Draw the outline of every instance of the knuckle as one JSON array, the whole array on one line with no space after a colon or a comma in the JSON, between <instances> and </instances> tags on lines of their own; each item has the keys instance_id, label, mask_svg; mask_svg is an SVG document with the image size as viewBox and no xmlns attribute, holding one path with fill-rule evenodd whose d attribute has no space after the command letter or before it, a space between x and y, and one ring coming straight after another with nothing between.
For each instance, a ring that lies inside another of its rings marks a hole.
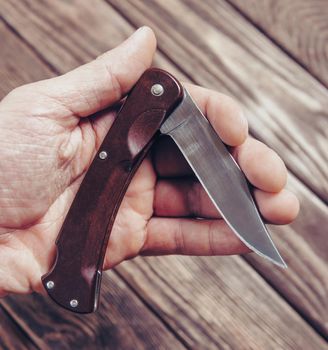
<instances>
[{"instance_id":1,"label":"knuckle","mask_svg":"<svg viewBox=\"0 0 328 350\"><path fill-rule=\"evenodd\" d=\"M104 64L104 68L106 72L107 75L107 79L106 79L109 84L109 89L110 89L112 93L114 93L118 101L118 99L120 99L122 92L123 89L117 76L114 72L110 64Z\"/></svg>"},{"instance_id":2,"label":"knuckle","mask_svg":"<svg viewBox=\"0 0 328 350\"><path fill-rule=\"evenodd\" d=\"M183 231L183 225L182 220L179 220L177 224L174 232L175 246L175 254L181 254L185 251L185 247Z\"/></svg>"},{"instance_id":3,"label":"knuckle","mask_svg":"<svg viewBox=\"0 0 328 350\"><path fill-rule=\"evenodd\" d=\"M208 229L207 233L208 241L208 251L210 255L216 255L214 240L215 228L215 221L208 223Z\"/></svg>"},{"instance_id":4,"label":"knuckle","mask_svg":"<svg viewBox=\"0 0 328 350\"><path fill-rule=\"evenodd\" d=\"M202 215L202 189L200 183L194 180L191 184L190 189L187 193L187 204L188 212L189 212L191 216L197 216Z\"/></svg>"}]
</instances>

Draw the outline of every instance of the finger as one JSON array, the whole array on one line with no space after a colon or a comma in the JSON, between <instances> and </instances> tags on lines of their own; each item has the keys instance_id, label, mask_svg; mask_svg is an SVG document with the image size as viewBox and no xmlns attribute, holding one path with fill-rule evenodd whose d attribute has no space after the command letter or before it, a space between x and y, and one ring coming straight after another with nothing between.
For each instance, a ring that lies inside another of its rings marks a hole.
<instances>
[{"instance_id":1,"label":"finger","mask_svg":"<svg viewBox=\"0 0 328 350\"><path fill-rule=\"evenodd\" d=\"M147 238L141 252L142 255L157 255L172 254L195 255L221 255L242 254L250 251L233 233L223 220L201 220L177 218L155 218L150 219L147 228Z\"/></svg>"},{"instance_id":2,"label":"finger","mask_svg":"<svg viewBox=\"0 0 328 350\"><path fill-rule=\"evenodd\" d=\"M200 183L193 177L187 178L170 180L164 179L157 182L155 190L154 203L154 216L175 217L198 217L210 219L222 218Z\"/></svg>"},{"instance_id":3,"label":"finger","mask_svg":"<svg viewBox=\"0 0 328 350\"><path fill-rule=\"evenodd\" d=\"M119 46L107 52L96 59L69 72L61 76L28 85L29 89L33 84L33 91L58 103L58 102L66 109L69 116L73 115L82 117L90 115L112 104L117 101L130 90L145 70L150 67L156 46L156 40L154 34L150 28L146 27L142 27Z\"/></svg>"},{"instance_id":4,"label":"finger","mask_svg":"<svg viewBox=\"0 0 328 350\"><path fill-rule=\"evenodd\" d=\"M261 142L249 137L242 145L235 148L233 154L245 175L252 185L266 192L280 192L284 187L287 180L287 171L283 161L281 159L274 151Z\"/></svg>"},{"instance_id":5,"label":"finger","mask_svg":"<svg viewBox=\"0 0 328 350\"><path fill-rule=\"evenodd\" d=\"M171 180L163 179L158 181L155 189L154 206L154 213L156 216L169 217L197 217L209 219L216 219L221 217L219 213L200 183L194 178L180 179ZM266 221L276 224L287 224L294 220L297 215L299 208L298 200L294 194L287 190L280 191L279 193L269 193L259 190L255 190L255 197L260 213Z\"/></svg>"},{"instance_id":6,"label":"finger","mask_svg":"<svg viewBox=\"0 0 328 350\"><path fill-rule=\"evenodd\" d=\"M293 193L285 189L278 193L269 193L258 190L254 192L257 203L259 203L260 211L264 218L268 221L275 224L288 224L292 222L297 216L300 208L299 202L297 198Z\"/></svg>"},{"instance_id":7,"label":"finger","mask_svg":"<svg viewBox=\"0 0 328 350\"><path fill-rule=\"evenodd\" d=\"M230 97L220 93L189 84L185 84L196 103L208 119L220 138L228 145L235 146L242 144L246 138L248 133L248 126L247 121L242 112L238 104ZM154 162L156 170L160 176L171 176L184 175L187 173L191 173L190 168L177 148L172 141L167 138L162 138L155 147L154 152Z\"/></svg>"},{"instance_id":8,"label":"finger","mask_svg":"<svg viewBox=\"0 0 328 350\"><path fill-rule=\"evenodd\" d=\"M207 118L223 142L231 146L236 146L242 144L245 140L248 134L248 124L243 112L238 103L231 97L221 93L190 84L185 84L185 86L200 109Z\"/></svg>"},{"instance_id":9,"label":"finger","mask_svg":"<svg viewBox=\"0 0 328 350\"><path fill-rule=\"evenodd\" d=\"M161 136L155 144L153 148L153 161L155 169L158 175L162 177L173 177L191 175L194 173L175 143L170 137L166 136Z\"/></svg>"}]
</instances>

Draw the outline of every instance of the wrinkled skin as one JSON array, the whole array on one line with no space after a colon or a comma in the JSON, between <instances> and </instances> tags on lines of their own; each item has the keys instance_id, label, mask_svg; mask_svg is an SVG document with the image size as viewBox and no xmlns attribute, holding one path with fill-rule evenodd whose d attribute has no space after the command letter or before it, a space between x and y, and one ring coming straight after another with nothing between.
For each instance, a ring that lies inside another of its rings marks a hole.
<instances>
[{"instance_id":1,"label":"wrinkled skin","mask_svg":"<svg viewBox=\"0 0 328 350\"><path fill-rule=\"evenodd\" d=\"M95 60L62 76L26 85L15 89L0 102L0 157L1 161L0 186L0 295L12 293L44 292L40 280L41 275L47 272L54 258L54 243L68 209L94 156L116 115L115 107L111 107L125 95L151 63L156 44L153 32L148 28L142 28L120 46ZM142 254L149 255L170 254L217 255L247 253L248 249L236 238L218 214L177 149L168 139L162 138L149 157L144 160L129 187L118 214L108 245L104 268L109 269L124 260ZM188 89L223 141L232 147L233 154L249 180L255 187L255 196L261 212L267 221L278 224L289 223L296 217L299 205L295 196L284 188L286 181L286 169L281 159L270 149L263 144L248 137L247 122L236 102L223 94L186 84ZM193 220L196 215L204 220ZM103 113L93 114L106 108Z\"/></svg>"}]
</instances>

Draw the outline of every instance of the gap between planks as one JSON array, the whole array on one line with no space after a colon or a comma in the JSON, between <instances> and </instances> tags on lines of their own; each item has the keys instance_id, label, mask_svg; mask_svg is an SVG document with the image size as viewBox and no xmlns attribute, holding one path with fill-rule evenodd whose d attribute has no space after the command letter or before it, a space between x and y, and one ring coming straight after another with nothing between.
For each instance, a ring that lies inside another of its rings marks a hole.
<instances>
[{"instance_id":1,"label":"gap between planks","mask_svg":"<svg viewBox=\"0 0 328 350\"><path fill-rule=\"evenodd\" d=\"M5 304L4 306L0 299L0 314L4 316L0 321L0 334L5 332L4 336L0 337L0 349L6 349L11 350L13 345L16 350L37 349L41 350L29 336L25 331L16 321L12 316L9 311ZM5 321L9 318L9 324Z\"/></svg>"},{"instance_id":2,"label":"gap between planks","mask_svg":"<svg viewBox=\"0 0 328 350\"><path fill-rule=\"evenodd\" d=\"M6 20L0 13L0 19L16 37L23 43L24 43L27 48L45 65L46 65L49 70L54 74L59 75L60 73L51 63L47 61L41 53L32 45L17 31L15 27L11 25L11 23Z\"/></svg>"},{"instance_id":3,"label":"gap between planks","mask_svg":"<svg viewBox=\"0 0 328 350\"><path fill-rule=\"evenodd\" d=\"M117 277L125 283L128 287L145 307L146 308L155 316L160 320L163 325L186 349L191 349L189 345L185 340L184 338L180 336L178 332L157 312L155 308L152 307L150 303L147 303L146 299L137 291L129 281L129 280L122 275L115 267L113 270L112 270Z\"/></svg>"}]
</instances>

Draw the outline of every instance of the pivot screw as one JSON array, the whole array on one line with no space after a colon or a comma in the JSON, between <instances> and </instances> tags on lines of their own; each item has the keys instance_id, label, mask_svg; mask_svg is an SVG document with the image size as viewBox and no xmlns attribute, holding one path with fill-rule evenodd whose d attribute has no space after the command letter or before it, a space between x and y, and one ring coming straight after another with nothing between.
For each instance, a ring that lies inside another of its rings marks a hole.
<instances>
[{"instance_id":1,"label":"pivot screw","mask_svg":"<svg viewBox=\"0 0 328 350\"><path fill-rule=\"evenodd\" d=\"M53 281L48 281L46 284L47 289L49 289L49 290L54 288L55 284Z\"/></svg>"},{"instance_id":2,"label":"pivot screw","mask_svg":"<svg viewBox=\"0 0 328 350\"><path fill-rule=\"evenodd\" d=\"M70 306L73 308L76 308L78 305L78 301L76 299L72 299L70 302Z\"/></svg>"},{"instance_id":3,"label":"pivot screw","mask_svg":"<svg viewBox=\"0 0 328 350\"><path fill-rule=\"evenodd\" d=\"M155 96L160 96L164 93L164 89L162 85L160 84L154 84L151 88L151 93Z\"/></svg>"},{"instance_id":4,"label":"pivot screw","mask_svg":"<svg viewBox=\"0 0 328 350\"><path fill-rule=\"evenodd\" d=\"M107 152L106 151L102 151L99 153L99 157L101 160L105 160L108 156Z\"/></svg>"}]
</instances>

